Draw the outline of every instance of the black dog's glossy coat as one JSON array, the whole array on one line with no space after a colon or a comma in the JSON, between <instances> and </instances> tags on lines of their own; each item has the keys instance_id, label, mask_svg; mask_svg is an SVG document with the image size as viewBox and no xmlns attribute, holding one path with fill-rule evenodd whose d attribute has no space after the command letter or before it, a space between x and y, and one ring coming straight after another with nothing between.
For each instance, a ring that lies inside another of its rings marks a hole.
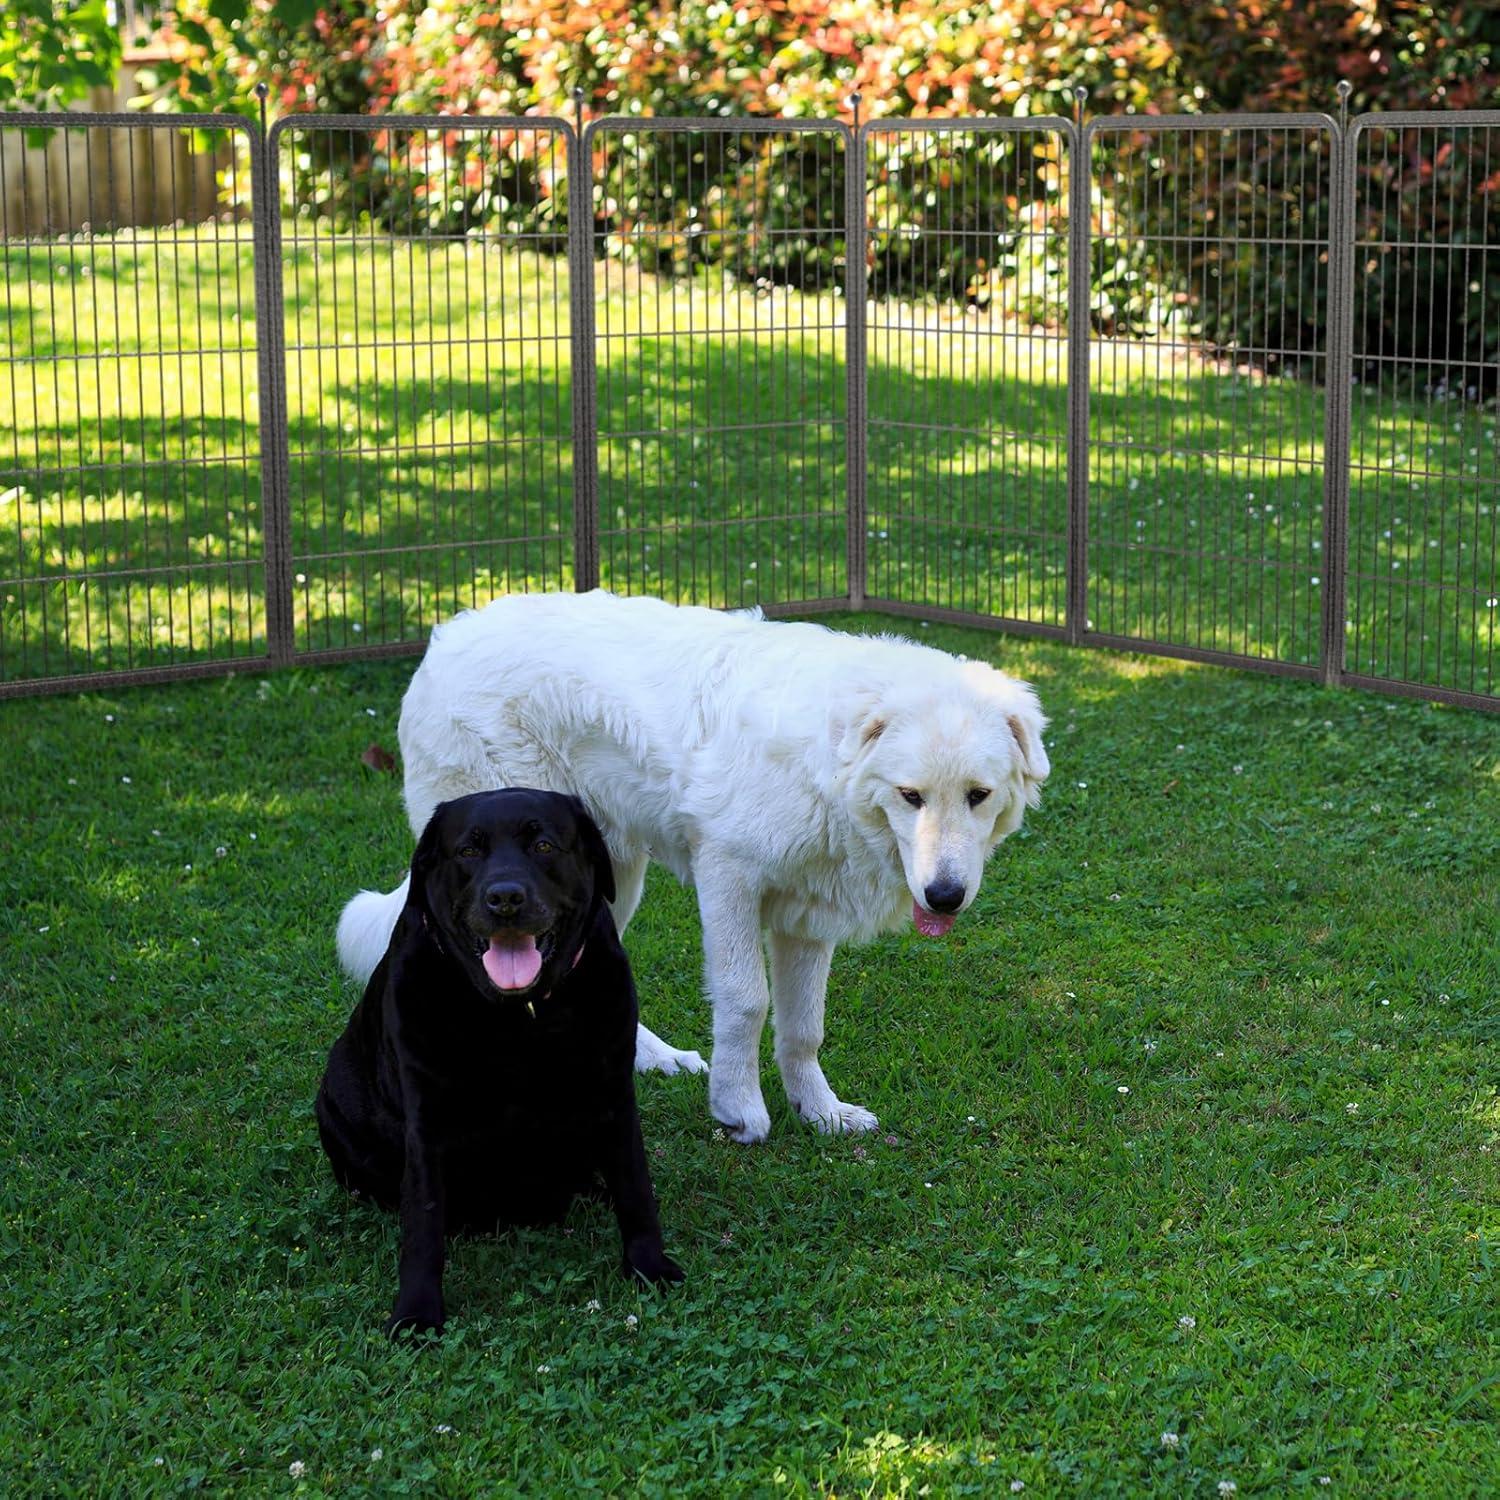
<instances>
[{"instance_id":1,"label":"black dog's glossy coat","mask_svg":"<svg viewBox=\"0 0 1500 1500\"><path fill-rule=\"evenodd\" d=\"M558 1221L576 1195L606 1188L623 1238L625 1271L652 1281L679 1281L684 1273L664 1253L633 1088L637 1003L631 973L606 902L614 896L612 870L602 837L576 798L521 788L462 797L437 807L417 846L407 902L383 958L330 1057L315 1106L322 1144L342 1185L402 1214L399 1291L388 1329L442 1330L444 1234ZM508 940L517 934L535 935L541 972L524 992L500 989L485 971L482 954L492 935Z\"/></svg>"}]
</instances>

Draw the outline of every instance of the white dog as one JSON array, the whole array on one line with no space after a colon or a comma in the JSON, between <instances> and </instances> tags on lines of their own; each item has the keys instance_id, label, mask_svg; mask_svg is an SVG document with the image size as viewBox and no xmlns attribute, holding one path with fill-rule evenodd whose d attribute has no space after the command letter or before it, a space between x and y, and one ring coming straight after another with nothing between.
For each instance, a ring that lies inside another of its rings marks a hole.
<instances>
[{"instance_id":1,"label":"white dog","mask_svg":"<svg viewBox=\"0 0 1500 1500\"><path fill-rule=\"evenodd\" d=\"M819 1065L827 978L834 944L898 928L909 918L923 934L941 937L976 896L986 858L1019 824L1051 768L1041 739L1045 721L1031 687L994 669L898 638L855 637L804 624L596 593L505 597L438 628L405 697L400 722L407 812L417 834L440 801L509 784L580 795L607 838L616 871L615 919L622 933L640 900L648 861L654 859L697 890L714 1023L709 1107L737 1141L757 1142L770 1130L759 1079L759 1041L769 1006L774 1009L775 1061L797 1114L826 1131L865 1131L877 1125L871 1112L836 1098ZM337 937L343 966L363 980L380 960L405 899L405 885L387 895L363 891L344 910ZM704 1070L699 1054L674 1050L641 1025L636 1068ZM762 953L762 930L769 934L770 987Z\"/></svg>"}]
</instances>

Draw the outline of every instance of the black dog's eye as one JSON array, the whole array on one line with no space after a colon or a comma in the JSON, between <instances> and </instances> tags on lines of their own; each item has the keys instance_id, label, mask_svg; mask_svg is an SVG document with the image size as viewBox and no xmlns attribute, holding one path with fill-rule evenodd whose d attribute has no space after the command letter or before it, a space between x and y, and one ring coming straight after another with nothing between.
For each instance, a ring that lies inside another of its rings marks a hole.
<instances>
[{"instance_id":1,"label":"black dog's eye","mask_svg":"<svg viewBox=\"0 0 1500 1500\"><path fill-rule=\"evenodd\" d=\"M920 808L924 805L924 801L919 791L909 788L897 788L900 795L911 807Z\"/></svg>"},{"instance_id":2,"label":"black dog's eye","mask_svg":"<svg viewBox=\"0 0 1500 1500\"><path fill-rule=\"evenodd\" d=\"M549 841L545 839L538 839L533 846L533 852L540 854L547 854L553 851L554 845Z\"/></svg>"},{"instance_id":3,"label":"black dog's eye","mask_svg":"<svg viewBox=\"0 0 1500 1500\"><path fill-rule=\"evenodd\" d=\"M479 846L477 840L469 839L463 842L455 853L457 858L480 858L484 851Z\"/></svg>"},{"instance_id":4,"label":"black dog's eye","mask_svg":"<svg viewBox=\"0 0 1500 1500\"><path fill-rule=\"evenodd\" d=\"M970 808L975 808L985 801L990 794L990 790L985 788L972 788L967 795L967 802Z\"/></svg>"}]
</instances>

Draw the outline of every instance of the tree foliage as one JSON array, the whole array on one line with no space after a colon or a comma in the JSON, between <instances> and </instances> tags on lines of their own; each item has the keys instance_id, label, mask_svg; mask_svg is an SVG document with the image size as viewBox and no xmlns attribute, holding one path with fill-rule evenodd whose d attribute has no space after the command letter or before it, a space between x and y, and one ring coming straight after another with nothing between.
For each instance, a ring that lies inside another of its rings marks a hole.
<instances>
[{"instance_id":1,"label":"tree foliage","mask_svg":"<svg viewBox=\"0 0 1500 1500\"><path fill-rule=\"evenodd\" d=\"M4 25L0 27L0 109L60 109L113 82L122 55L121 39L103 0L6 0Z\"/></svg>"}]
</instances>

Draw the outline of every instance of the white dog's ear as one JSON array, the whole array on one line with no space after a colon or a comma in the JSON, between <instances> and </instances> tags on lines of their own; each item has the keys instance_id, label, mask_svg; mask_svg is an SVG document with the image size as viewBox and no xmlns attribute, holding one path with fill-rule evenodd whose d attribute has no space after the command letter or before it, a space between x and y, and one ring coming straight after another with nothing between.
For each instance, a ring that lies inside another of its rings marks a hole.
<instances>
[{"instance_id":1,"label":"white dog's ear","mask_svg":"<svg viewBox=\"0 0 1500 1500\"><path fill-rule=\"evenodd\" d=\"M1049 777L1051 768L1042 737L1047 721L1034 691L1030 685L984 663L971 662L964 665L965 680L1003 717L1006 732L1011 735L1020 752L1020 768L1027 806L1039 805L1041 784Z\"/></svg>"},{"instance_id":2,"label":"white dog's ear","mask_svg":"<svg viewBox=\"0 0 1500 1500\"><path fill-rule=\"evenodd\" d=\"M1013 701L1005 720L1021 752L1023 781L1028 805L1034 807L1040 802L1040 786L1050 774L1050 762L1041 736L1046 722L1034 692L1028 685L1017 682L1012 684L1014 690Z\"/></svg>"},{"instance_id":3,"label":"white dog's ear","mask_svg":"<svg viewBox=\"0 0 1500 1500\"><path fill-rule=\"evenodd\" d=\"M871 704L855 712L849 720L835 720L831 726L831 737L841 760L851 762L874 744L888 727L888 715L877 705Z\"/></svg>"}]
</instances>

